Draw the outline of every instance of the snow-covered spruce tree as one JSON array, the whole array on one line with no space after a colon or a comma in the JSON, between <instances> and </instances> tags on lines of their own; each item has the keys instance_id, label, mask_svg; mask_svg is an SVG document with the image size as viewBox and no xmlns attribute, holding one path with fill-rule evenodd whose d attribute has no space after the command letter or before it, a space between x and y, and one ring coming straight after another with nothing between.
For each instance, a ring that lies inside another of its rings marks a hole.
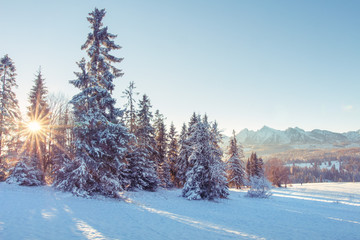
<instances>
[{"instance_id":1,"label":"snow-covered spruce tree","mask_svg":"<svg viewBox=\"0 0 360 240\"><path fill-rule=\"evenodd\" d=\"M264 175L263 165L263 161L262 159L257 157L256 153L252 153L249 159L248 160L247 171L249 171L248 179L250 188L248 191L247 196L252 197L264 198L268 198L271 194L270 192L271 186L270 182L268 181Z\"/></svg>"},{"instance_id":2,"label":"snow-covered spruce tree","mask_svg":"<svg viewBox=\"0 0 360 240\"><path fill-rule=\"evenodd\" d=\"M187 128L186 124L184 122L179 138L179 153L177 157L175 167L177 171L176 174L176 186L179 187L183 187L186 181L186 173L188 169L188 159L191 153L191 150L187 140L188 139Z\"/></svg>"},{"instance_id":3,"label":"snow-covered spruce tree","mask_svg":"<svg viewBox=\"0 0 360 240\"><path fill-rule=\"evenodd\" d=\"M26 186L35 186L44 185L45 183L44 179L44 175L39 166L40 166L39 158L34 154L30 155L22 155L19 161L11 172L11 174L7 180L5 181L8 183L12 184L16 184Z\"/></svg>"},{"instance_id":4,"label":"snow-covered spruce tree","mask_svg":"<svg viewBox=\"0 0 360 240\"><path fill-rule=\"evenodd\" d=\"M6 55L0 59L0 166L6 154L3 148L9 149L13 139L14 134L18 128L18 123L21 119L20 112L16 95L13 90L17 87L16 80L16 69L12 60ZM4 174L5 164L0 168L0 175Z\"/></svg>"},{"instance_id":5,"label":"snow-covered spruce tree","mask_svg":"<svg viewBox=\"0 0 360 240\"><path fill-rule=\"evenodd\" d=\"M132 80L129 84L128 88L123 92L124 96L127 100L127 102L125 105L126 110L125 111L124 117L124 121L130 132L134 134L135 133L136 121L136 111L135 107L136 101L134 97L140 93L133 91L136 89L135 84Z\"/></svg>"},{"instance_id":6,"label":"snow-covered spruce tree","mask_svg":"<svg viewBox=\"0 0 360 240\"><path fill-rule=\"evenodd\" d=\"M170 174L171 182L176 186L178 186L178 182L176 178L177 169L176 166L176 162L178 158L178 150L179 148L177 138L177 133L175 127L173 123L171 123L168 136L169 142L167 156L168 162L170 166Z\"/></svg>"},{"instance_id":7,"label":"snow-covered spruce tree","mask_svg":"<svg viewBox=\"0 0 360 240\"><path fill-rule=\"evenodd\" d=\"M136 127L136 133L137 143L134 149L129 156L129 168L131 176L131 188L135 189L139 189L151 191L155 191L159 183L159 180L156 171L156 164L154 158L156 154L155 148L154 129L151 124L152 114L150 110L151 106L149 98L145 95L142 96L144 97L140 100L137 114Z\"/></svg>"},{"instance_id":8,"label":"snow-covered spruce tree","mask_svg":"<svg viewBox=\"0 0 360 240\"><path fill-rule=\"evenodd\" d=\"M236 138L235 131L233 131L233 135L230 141L228 149L228 157L226 162L227 164L227 173L228 183L229 187L240 189L241 187L245 185L245 171L243 166L243 162L242 160L244 157L243 151L241 146L242 145L238 146Z\"/></svg>"},{"instance_id":9,"label":"snow-covered spruce tree","mask_svg":"<svg viewBox=\"0 0 360 240\"><path fill-rule=\"evenodd\" d=\"M6 142L7 144L6 145L7 149L6 150L6 154L3 154L3 159L6 159L0 163L0 182L5 181L14 168L20 157L24 152L24 143L22 139L23 139L21 135L17 130L18 130L22 129L21 125L23 124L20 122L14 133L15 134L11 134L11 138Z\"/></svg>"},{"instance_id":10,"label":"snow-covered spruce tree","mask_svg":"<svg viewBox=\"0 0 360 240\"><path fill-rule=\"evenodd\" d=\"M44 172L49 161L48 156L47 148L46 147L48 130L50 121L49 116L49 106L47 100L47 95L48 91L45 85L45 80L42 75L40 67L34 81L34 85L31 90L29 96L29 105L27 114L31 122L37 122L40 126L40 130L36 132L33 132L27 136L27 150L31 156L38 158L40 163L40 170Z\"/></svg>"},{"instance_id":11,"label":"snow-covered spruce tree","mask_svg":"<svg viewBox=\"0 0 360 240\"><path fill-rule=\"evenodd\" d=\"M73 110L75 121L74 133L76 150L75 157L71 164L65 164L64 169L60 170L64 173L63 179L56 182L54 186L60 189L71 192L80 196L90 196L95 194L99 194L111 197L119 197L119 191L122 191L129 184L126 167L126 157L128 153L128 145L131 135L125 126L120 121L123 112L119 109L115 107L115 100L111 95L114 88L113 80L123 75L119 69L112 65L114 63L119 63L122 59L109 54L111 50L120 49L120 46L116 45L113 40L117 36L109 33L107 27L103 27L102 21L106 13L104 9L100 10L96 9L89 14L88 20L91 24L92 31L88 36L87 40L81 49L87 52L90 59L88 63L83 58L78 64L82 72L76 73L77 79L70 81L76 88L80 89L81 92L72 98Z\"/></svg>"},{"instance_id":12,"label":"snow-covered spruce tree","mask_svg":"<svg viewBox=\"0 0 360 240\"><path fill-rule=\"evenodd\" d=\"M213 190L211 194L210 199L219 197L223 198L229 195L227 182L226 171L226 164L222 161L223 153L222 149L221 149L220 145L222 141L222 135L218 128L216 120L211 126L210 133L210 139L212 147L212 175L211 173L212 178ZM208 122L204 120L204 124Z\"/></svg>"},{"instance_id":13,"label":"snow-covered spruce tree","mask_svg":"<svg viewBox=\"0 0 360 240\"><path fill-rule=\"evenodd\" d=\"M199 117L194 111L193 113L188 124L188 136L190 136L194 130L193 129L194 125L200 121Z\"/></svg>"},{"instance_id":14,"label":"snow-covered spruce tree","mask_svg":"<svg viewBox=\"0 0 360 240\"><path fill-rule=\"evenodd\" d=\"M169 188L173 187L173 185L171 181L170 170L170 165L168 161L167 154L168 141L167 137L166 128L164 121L164 118L162 114L160 114L159 110L156 110L155 115L154 127L155 131L155 138L156 146L155 144L156 155L157 171L161 184L161 186L165 188Z\"/></svg>"},{"instance_id":15,"label":"snow-covered spruce tree","mask_svg":"<svg viewBox=\"0 0 360 240\"><path fill-rule=\"evenodd\" d=\"M179 153L176 165L177 173L176 175L178 188L179 187L183 187L186 181L186 174L190 167L189 156L190 156L192 151L191 146L192 144L189 139L192 134L194 131L194 127L199 120L199 119L195 112L194 112L191 117L188 126L188 128L185 123L183 124L179 140Z\"/></svg>"},{"instance_id":16,"label":"snow-covered spruce tree","mask_svg":"<svg viewBox=\"0 0 360 240\"><path fill-rule=\"evenodd\" d=\"M225 198L227 195L227 191L225 175L217 176L215 175L220 173L221 165L216 161L218 160L215 152L213 139L215 135L212 133L209 124L205 121L201 121L199 115L197 123L193 127L193 131L189 139L192 151L190 157L189 156L190 167L186 175L187 177L186 182L182 191L182 196L190 200L206 199L210 200L218 198ZM220 181L224 179L224 182Z\"/></svg>"},{"instance_id":17,"label":"snow-covered spruce tree","mask_svg":"<svg viewBox=\"0 0 360 240\"><path fill-rule=\"evenodd\" d=\"M251 176L249 182L250 188L248 191L246 196L254 198L267 198L271 196L272 194L270 190L271 190L271 184L263 175L261 176L253 175L255 176Z\"/></svg>"}]
</instances>

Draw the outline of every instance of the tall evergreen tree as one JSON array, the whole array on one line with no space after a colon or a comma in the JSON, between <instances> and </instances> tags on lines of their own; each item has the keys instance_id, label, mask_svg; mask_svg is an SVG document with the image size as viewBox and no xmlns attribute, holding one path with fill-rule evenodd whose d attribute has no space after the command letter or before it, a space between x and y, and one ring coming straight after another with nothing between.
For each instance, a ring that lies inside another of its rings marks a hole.
<instances>
[{"instance_id":1,"label":"tall evergreen tree","mask_svg":"<svg viewBox=\"0 0 360 240\"><path fill-rule=\"evenodd\" d=\"M156 171L156 163L154 157L156 154L155 146L156 144L154 136L155 132L154 128L151 124L152 117L150 99L144 94L142 100L140 100L137 114L136 129L136 134L137 142L136 149L132 153L129 160L129 167L131 174L131 184L132 188L137 188L145 190L154 191L157 187L159 183L158 177Z\"/></svg>"},{"instance_id":2,"label":"tall evergreen tree","mask_svg":"<svg viewBox=\"0 0 360 240\"><path fill-rule=\"evenodd\" d=\"M40 67L34 81L34 85L31 90L28 98L29 102L28 110L27 114L30 120L29 126L37 126L37 130L32 129L27 135L26 144L26 151L25 155L29 155L26 159L34 160L33 167L38 167L39 171L41 171L43 176L45 177L45 171L48 164L49 159L49 155L47 149L48 134L50 125L49 112L50 114L49 106L47 100L47 95L48 91L45 85L45 80L43 76Z\"/></svg>"},{"instance_id":3,"label":"tall evergreen tree","mask_svg":"<svg viewBox=\"0 0 360 240\"><path fill-rule=\"evenodd\" d=\"M224 164L217 157L221 155L219 149L215 146L219 143L215 140L218 136L215 132L216 127L211 129L205 118L202 122L198 116L198 121L193 127L193 132L189 138L191 143L192 152L189 158L190 164L190 168L186 174L187 178L182 193L183 196L190 200L207 199L211 200L217 198L225 198L228 194L226 183Z\"/></svg>"},{"instance_id":4,"label":"tall evergreen tree","mask_svg":"<svg viewBox=\"0 0 360 240\"><path fill-rule=\"evenodd\" d=\"M11 137L17 129L18 125L18 121L22 118L21 117L19 109L18 102L16 95L13 90L17 87L16 80L16 69L12 60L6 55L0 59L0 81L1 85L0 92L0 164L2 163L2 159L4 155L4 147L9 148Z\"/></svg>"},{"instance_id":5,"label":"tall evergreen tree","mask_svg":"<svg viewBox=\"0 0 360 240\"><path fill-rule=\"evenodd\" d=\"M31 121L38 121L43 125L46 127L49 123L48 117L49 113L49 106L47 100L47 95L48 91L45 85L45 80L42 75L41 68L39 68L38 72L34 81L34 85L30 92L29 97L29 102L30 104L28 108L28 117L29 117Z\"/></svg>"},{"instance_id":6,"label":"tall evergreen tree","mask_svg":"<svg viewBox=\"0 0 360 240\"><path fill-rule=\"evenodd\" d=\"M262 159L257 157L256 153L253 152L248 160L247 171L249 172L248 177L248 186L249 184L250 188L248 191L246 196L252 197L263 198L267 198L271 195L270 188L271 190L271 185L264 175L263 165L263 161Z\"/></svg>"},{"instance_id":7,"label":"tall evergreen tree","mask_svg":"<svg viewBox=\"0 0 360 240\"><path fill-rule=\"evenodd\" d=\"M171 123L168 136L169 139L168 152L167 151L168 162L170 166L170 175L172 183L176 184L175 185L175 186L179 186L178 179L177 181L176 175L178 170L177 169L176 164L178 157L178 149L179 149L177 137L177 133L175 127L173 123Z\"/></svg>"},{"instance_id":8,"label":"tall evergreen tree","mask_svg":"<svg viewBox=\"0 0 360 240\"><path fill-rule=\"evenodd\" d=\"M176 162L175 168L177 169L176 176L176 182L177 187L183 187L186 181L186 173L188 169L189 164L188 159L191 153L191 147L188 142L188 133L186 124L184 122L179 138L179 153Z\"/></svg>"},{"instance_id":9,"label":"tall evergreen tree","mask_svg":"<svg viewBox=\"0 0 360 240\"><path fill-rule=\"evenodd\" d=\"M167 154L168 141L167 137L166 128L164 121L164 118L162 114L160 114L159 110L156 110L155 115L154 127L155 131L155 138L156 146L155 144L156 155L155 160L157 164L157 170L159 178L163 187L168 188L173 186L171 181L170 170L170 165L168 161Z\"/></svg>"},{"instance_id":10,"label":"tall evergreen tree","mask_svg":"<svg viewBox=\"0 0 360 240\"><path fill-rule=\"evenodd\" d=\"M220 146L223 137L219 129L218 130L218 125L216 121L212 124L212 125L206 122L208 121L204 121L204 123L208 125L209 129L211 125L211 130L210 128L211 137L211 140L213 148L213 153L214 157L217 161L221 161L223 154L223 152Z\"/></svg>"},{"instance_id":11,"label":"tall evergreen tree","mask_svg":"<svg viewBox=\"0 0 360 240\"><path fill-rule=\"evenodd\" d=\"M59 188L81 196L90 196L96 194L100 194L112 197L119 197L118 192L123 190L129 184L126 167L126 157L128 153L128 146L131 136L127 129L120 121L123 111L115 107L115 99L111 96L115 86L113 82L115 78L119 77L123 75L120 69L116 68L113 64L121 62L122 59L111 55L109 51L120 49L119 45L115 44L113 40L117 36L108 32L108 28L103 26L102 21L106 13L104 8L100 10L96 8L93 12L89 13L88 21L90 22L92 31L88 36L87 40L81 49L87 52L90 59L88 63L83 58L78 64L81 72L76 73L77 79L69 82L82 91L73 97L71 101L74 110L75 124L74 130L76 151L73 163L65 165L61 172L64 172L63 178L58 180L54 185Z\"/></svg>"},{"instance_id":12,"label":"tall evergreen tree","mask_svg":"<svg viewBox=\"0 0 360 240\"><path fill-rule=\"evenodd\" d=\"M165 161L166 157L167 147L167 138L166 127L164 122L164 118L162 114L160 114L159 110L156 110L155 113L154 125L154 129L156 157L156 161L159 166L160 166L163 161Z\"/></svg>"},{"instance_id":13,"label":"tall evergreen tree","mask_svg":"<svg viewBox=\"0 0 360 240\"><path fill-rule=\"evenodd\" d=\"M258 168L257 175L260 176L264 176L264 162L262 158L260 158L262 157L258 158L257 165L257 170Z\"/></svg>"},{"instance_id":14,"label":"tall evergreen tree","mask_svg":"<svg viewBox=\"0 0 360 240\"><path fill-rule=\"evenodd\" d=\"M127 102L125 105L126 111L125 109L124 120L126 125L131 133L135 133L136 121L136 114L135 103L136 105L135 95L137 95L140 93L136 92L135 93L136 86L135 88L135 83L132 81L131 80L128 87L123 93L127 100Z\"/></svg>"},{"instance_id":15,"label":"tall evergreen tree","mask_svg":"<svg viewBox=\"0 0 360 240\"><path fill-rule=\"evenodd\" d=\"M192 135L195 130L195 125L200 121L199 116L197 116L195 112L192 115L187 127L186 124L183 124L182 129L180 136L179 143L179 154L176 165L177 171L177 177L178 185L179 187L183 187L186 181L186 174L189 169L191 166L189 159L190 156L192 151L191 146L192 144L190 140L190 136Z\"/></svg>"},{"instance_id":16,"label":"tall evergreen tree","mask_svg":"<svg viewBox=\"0 0 360 240\"><path fill-rule=\"evenodd\" d=\"M244 158L243 150L242 147L237 144L237 142L236 138L235 131L233 131L233 135L230 141L228 149L227 168L227 175L229 187L240 189L242 185L243 187L245 184L245 171L243 165L242 159Z\"/></svg>"},{"instance_id":17,"label":"tall evergreen tree","mask_svg":"<svg viewBox=\"0 0 360 240\"><path fill-rule=\"evenodd\" d=\"M188 126L188 136L190 136L194 130L192 130L192 129L196 123L198 123L200 120L198 115L194 112L193 113L190 119ZM207 118L206 116L205 114L205 118Z\"/></svg>"},{"instance_id":18,"label":"tall evergreen tree","mask_svg":"<svg viewBox=\"0 0 360 240\"><path fill-rule=\"evenodd\" d=\"M212 125L208 124L209 129L211 125L210 134L210 138L212 149L212 170L212 189L211 198L216 198L220 197L223 198L229 195L228 190L227 180L226 173L226 164L222 160L223 152L220 146L223 137L219 129L218 130L218 125L216 121Z\"/></svg>"},{"instance_id":19,"label":"tall evergreen tree","mask_svg":"<svg viewBox=\"0 0 360 240\"><path fill-rule=\"evenodd\" d=\"M258 158L256 153L254 152L253 152L248 160L246 168L247 174L248 174L248 178L255 176L260 177L264 175L263 164L263 160L260 158Z\"/></svg>"}]
</instances>

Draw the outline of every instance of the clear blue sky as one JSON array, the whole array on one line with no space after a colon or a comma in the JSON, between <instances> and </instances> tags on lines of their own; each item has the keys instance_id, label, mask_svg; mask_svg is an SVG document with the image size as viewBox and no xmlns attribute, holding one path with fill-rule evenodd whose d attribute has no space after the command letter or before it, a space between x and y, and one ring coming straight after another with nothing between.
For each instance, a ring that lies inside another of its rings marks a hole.
<instances>
[{"instance_id":1,"label":"clear blue sky","mask_svg":"<svg viewBox=\"0 0 360 240\"><path fill-rule=\"evenodd\" d=\"M28 105L27 96L33 84L34 75L41 64L49 92L64 92L69 98L78 91L67 81L74 78L73 72L78 70L76 64L86 53L80 49L90 30L86 17L95 7L106 8L107 12L104 22L110 32L118 35L116 42L124 48L113 54L125 59L119 66L125 73L124 77L116 80L116 90L114 94L119 106L123 105L122 92L130 81L135 81L138 91L149 95L154 108L159 110L178 126L188 121L193 111L208 114L211 120L216 120L227 135L234 129L239 132L242 128L258 129L265 125L279 129L297 126L306 130L323 129L341 132L360 129L360 1L243 1L239 0L159 1L123 1L119 0L105 1L48 1L14 1L0 0L0 57L7 53L16 63L19 87L17 93L23 110Z\"/></svg>"}]
</instances>

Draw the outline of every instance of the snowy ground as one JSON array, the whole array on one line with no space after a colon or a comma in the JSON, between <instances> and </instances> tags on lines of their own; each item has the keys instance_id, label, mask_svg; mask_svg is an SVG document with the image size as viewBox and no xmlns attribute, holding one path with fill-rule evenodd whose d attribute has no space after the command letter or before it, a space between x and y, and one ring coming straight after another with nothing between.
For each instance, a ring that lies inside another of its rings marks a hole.
<instances>
[{"instance_id":1,"label":"snowy ground","mask_svg":"<svg viewBox=\"0 0 360 240\"><path fill-rule=\"evenodd\" d=\"M21 187L0 182L0 239L4 240L11 239L121 239L360 239L360 183L324 183L296 185L286 189L274 189L271 199L251 199L244 197L245 192L232 190L229 199L215 202L203 201L188 201L180 197L180 190L152 192L133 192L125 194L126 201L119 201L108 199L86 199L75 197L69 194L55 191L49 187Z\"/></svg>"}]
</instances>

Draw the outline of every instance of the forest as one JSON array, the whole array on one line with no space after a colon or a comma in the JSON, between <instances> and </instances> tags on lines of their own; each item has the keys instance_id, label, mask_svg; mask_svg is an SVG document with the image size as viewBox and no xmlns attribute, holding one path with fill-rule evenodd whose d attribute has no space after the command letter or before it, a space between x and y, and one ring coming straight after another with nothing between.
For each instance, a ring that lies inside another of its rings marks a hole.
<instances>
[{"instance_id":1,"label":"forest","mask_svg":"<svg viewBox=\"0 0 360 240\"><path fill-rule=\"evenodd\" d=\"M283 161L275 158L264 162L254 151L246 162L242 145L236 141L235 130L225 151L222 147L222 134L216 121L209 120L206 114L201 115L194 112L191 116L188 123L184 123L181 129L177 130L172 122L168 128L165 123L166 117L158 110L153 110L149 96L136 91L135 82L130 82L122 93L127 103L121 108L116 107L117 100L112 96L115 86L114 81L124 74L117 66L124 59L112 55L110 51L122 49L114 42L117 36L108 32L108 28L101 23L106 14L105 9L94 9L87 19L90 24L91 30L81 48L87 55L75 64L79 67L74 79L68 82L80 92L69 100L59 95L49 94L41 68L37 71L33 86L29 92L26 116L22 116L14 90L17 86L15 62L7 55L1 58L0 67L0 113L0 181L28 186L50 185L59 190L70 192L77 196L90 197L98 194L119 199L121 191L134 191L138 190L155 191L159 188L181 188L183 197L189 200L227 198L229 188L247 188L249 197L268 197L269 182L278 187L292 183L335 181L360 181L359 168L359 159L345 159L340 169L320 169L316 164L310 168L301 168L296 166L286 167Z\"/></svg>"},{"instance_id":2,"label":"forest","mask_svg":"<svg viewBox=\"0 0 360 240\"><path fill-rule=\"evenodd\" d=\"M138 190L155 191L159 188L182 188L182 196L190 200L227 198L229 187L241 188L246 185L251 187L249 196L268 196L264 190L270 187L264 176L263 161L253 153L245 165L242 147L236 141L235 132L225 155L220 146L222 136L216 121L210 121L207 116L193 113L188 123L183 125L179 133L171 123L169 131L164 122L165 117L157 110L153 112L150 98L144 93L138 100L134 81L123 92L127 104L121 109L115 106L116 100L111 96L115 87L114 80L121 77L124 73L116 66L124 59L111 55L110 51L122 48L113 41L117 36L108 32L108 27L104 27L102 21L106 14L105 9L94 9L87 19L90 23L91 31L81 48L88 55L76 63L79 69L75 74L75 79L68 82L80 91L69 100L60 96L48 95L45 79L40 68L37 73L29 96L26 116L22 117L14 90L17 86L16 79L16 68L12 59L7 55L1 58L0 73L1 80L0 105L1 116L0 121L0 181L28 186L50 185L59 190L70 192L77 196L88 197L100 194L108 197L119 198L120 192Z\"/></svg>"}]
</instances>

